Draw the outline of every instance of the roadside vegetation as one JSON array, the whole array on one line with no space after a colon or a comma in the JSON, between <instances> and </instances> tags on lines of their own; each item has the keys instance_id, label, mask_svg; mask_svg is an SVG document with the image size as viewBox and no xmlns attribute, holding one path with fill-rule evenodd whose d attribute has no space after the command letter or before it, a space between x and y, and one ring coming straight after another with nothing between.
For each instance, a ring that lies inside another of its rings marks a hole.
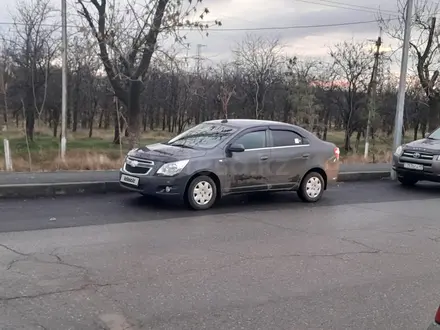
<instances>
[{"instance_id":1,"label":"roadside vegetation","mask_svg":"<svg viewBox=\"0 0 440 330\"><path fill-rule=\"evenodd\" d=\"M59 153L62 99L60 30L54 19L59 13L50 0L18 1L14 13L14 22L0 39L0 137L10 143L13 171L27 171L69 169L118 169L126 151L135 146L161 141L205 120L224 118L253 118L277 120L296 124L339 146L343 162L386 162L390 160L396 103L398 79L391 69L396 62L393 49L388 48L390 39L401 40L402 20L389 20L378 13L381 18L378 22L385 34L376 40L348 40L330 45L326 58L309 58L296 56L282 40L262 36L256 33L247 34L242 40L230 44L231 55L228 61L220 62L200 55L202 45L197 45L197 56L189 56L185 36L189 33L202 35L209 40L209 29L214 26L220 34L223 24L199 1L161 0L117 5L78 0L74 8L76 12L68 26L67 155L65 162L60 162ZM433 32L437 30L436 21L423 22L417 14L412 29L411 54L413 58L405 104L404 129L406 141L420 138L440 124L440 97L435 66L439 58L440 45ZM426 0L417 2L415 13L423 12L425 17L436 17L439 9ZM3 143L0 143L0 169L5 169ZM368 156L364 157L365 137L370 141ZM167 38L174 40L172 47L165 47ZM399 5L399 15L403 17L405 8Z\"/></svg>"},{"instance_id":2,"label":"roadside vegetation","mask_svg":"<svg viewBox=\"0 0 440 330\"><path fill-rule=\"evenodd\" d=\"M122 138L122 145L116 144L112 141L114 133L110 130L95 130L93 137L89 137L87 131L79 130L75 133L69 132L68 137L66 162L62 162L59 157L60 143L59 138L54 138L49 128L36 129L34 140L27 143L23 133L18 130L12 130L8 133L15 171L44 171L67 170L96 170L119 169L126 153L130 148L127 138ZM370 147L372 151L368 159L363 159L364 141L360 140L358 153L347 153L341 148L341 161L345 163L381 163L390 161L392 140L386 137L376 138L374 146ZM141 137L141 145L166 141L174 136L175 134L160 130L154 130L143 133ZM332 142L341 147L344 142L344 132L332 131L328 133L327 140ZM0 170L4 170L4 159L0 158ZM3 144L0 144L0 155L4 153ZM352 144L356 143L354 138ZM4 138L1 133L0 138Z\"/></svg>"}]
</instances>

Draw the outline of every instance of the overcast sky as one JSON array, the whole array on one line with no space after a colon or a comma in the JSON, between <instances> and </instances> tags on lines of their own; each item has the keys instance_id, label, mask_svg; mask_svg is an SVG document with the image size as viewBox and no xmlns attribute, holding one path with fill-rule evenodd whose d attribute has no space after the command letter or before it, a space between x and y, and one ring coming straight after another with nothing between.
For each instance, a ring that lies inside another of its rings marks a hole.
<instances>
[{"instance_id":1,"label":"overcast sky","mask_svg":"<svg viewBox=\"0 0 440 330\"><path fill-rule=\"evenodd\" d=\"M386 1L382 0L269 0L203 0L203 6L209 7L210 13L207 18L210 20L221 19L224 29L260 28L334 24L375 20L378 8L390 15L397 15L397 6L395 0ZM209 61L217 61L231 56L231 48L248 33L252 33L264 36L277 36L286 46L286 51L293 55L320 57L327 56L329 46L344 40L355 39L359 40L376 39L379 33L379 26L375 23L315 28L299 28L272 30L244 31L211 31L209 36L205 37L195 33L190 33L187 40L192 44L188 55L195 55L197 43L205 44L202 55ZM11 13L17 0L0 0L0 19L2 23L12 21ZM384 36L384 47L390 45L395 46L396 42ZM60 0L52 1L55 7L60 7ZM2 30L6 29L7 25L1 25Z\"/></svg>"}]
</instances>

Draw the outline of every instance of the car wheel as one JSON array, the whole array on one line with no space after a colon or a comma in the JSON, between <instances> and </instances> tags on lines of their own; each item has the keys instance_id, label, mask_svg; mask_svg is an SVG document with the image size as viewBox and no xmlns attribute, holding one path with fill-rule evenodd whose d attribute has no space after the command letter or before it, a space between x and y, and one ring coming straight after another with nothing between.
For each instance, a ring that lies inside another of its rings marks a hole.
<instances>
[{"instance_id":1,"label":"car wheel","mask_svg":"<svg viewBox=\"0 0 440 330\"><path fill-rule=\"evenodd\" d=\"M418 181L418 180L411 177L405 176L398 176L398 180L402 185L407 186L414 186Z\"/></svg>"},{"instance_id":2,"label":"car wheel","mask_svg":"<svg viewBox=\"0 0 440 330\"><path fill-rule=\"evenodd\" d=\"M210 208L215 203L217 195L217 188L215 182L208 176L198 176L193 179L190 183L186 195L186 201L189 207L195 210L205 210Z\"/></svg>"},{"instance_id":3,"label":"car wheel","mask_svg":"<svg viewBox=\"0 0 440 330\"><path fill-rule=\"evenodd\" d=\"M320 199L324 191L325 183L323 177L319 173L315 172L309 172L303 179L301 183L300 187L298 191L298 195L302 201L311 203L316 202Z\"/></svg>"}]
</instances>

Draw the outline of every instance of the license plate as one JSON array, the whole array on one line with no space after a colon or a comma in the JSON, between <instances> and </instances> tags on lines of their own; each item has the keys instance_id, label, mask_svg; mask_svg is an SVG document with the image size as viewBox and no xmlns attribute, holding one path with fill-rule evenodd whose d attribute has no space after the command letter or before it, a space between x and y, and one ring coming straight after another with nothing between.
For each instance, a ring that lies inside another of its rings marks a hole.
<instances>
[{"instance_id":1,"label":"license plate","mask_svg":"<svg viewBox=\"0 0 440 330\"><path fill-rule=\"evenodd\" d=\"M120 179L120 183L121 182L135 186L138 186L139 182L139 178L134 177L123 174L122 174Z\"/></svg>"},{"instance_id":2,"label":"license plate","mask_svg":"<svg viewBox=\"0 0 440 330\"><path fill-rule=\"evenodd\" d=\"M404 163L404 168L416 170L423 170L423 165L410 163Z\"/></svg>"}]
</instances>

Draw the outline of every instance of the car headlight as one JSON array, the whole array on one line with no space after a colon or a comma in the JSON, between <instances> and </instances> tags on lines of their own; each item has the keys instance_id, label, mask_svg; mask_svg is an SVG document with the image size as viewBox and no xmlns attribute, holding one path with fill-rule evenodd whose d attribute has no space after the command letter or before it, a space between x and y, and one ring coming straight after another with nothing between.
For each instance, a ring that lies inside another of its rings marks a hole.
<instances>
[{"instance_id":1,"label":"car headlight","mask_svg":"<svg viewBox=\"0 0 440 330\"><path fill-rule=\"evenodd\" d=\"M173 176L179 174L185 167L188 164L189 160L179 160L181 161L172 162L162 165L156 173L156 174L166 176Z\"/></svg>"},{"instance_id":2,"label":"car headlight","mask_svg":"<svg viewBox=\"0 0 440 330\"><path fill-rule=\"evenodd\" d=\"M135 154L138 149L139 148L134 148L130 150L127 154L127 156L134 156Z\"/></svg>"},{"instance_id":3,"label":"car headlight","mask_svg":"<svg viewBox=\"0 0 440 330\"><path fill-rule=\"evenodd\" d=\"M440 161L440 155L437 155L437 156L436 160L439 161Z\"/></svg>"},{"instance_id":4,"label":"car headlight","mask_svg":"<svg viewBox=\"0 0 440 330\"><path fill-rule=\"evenodd\" d=\"M403 151L403 146L400 146L396 148L395 155L400 156L402 155Z\"/></svg>"}]
</instances>

